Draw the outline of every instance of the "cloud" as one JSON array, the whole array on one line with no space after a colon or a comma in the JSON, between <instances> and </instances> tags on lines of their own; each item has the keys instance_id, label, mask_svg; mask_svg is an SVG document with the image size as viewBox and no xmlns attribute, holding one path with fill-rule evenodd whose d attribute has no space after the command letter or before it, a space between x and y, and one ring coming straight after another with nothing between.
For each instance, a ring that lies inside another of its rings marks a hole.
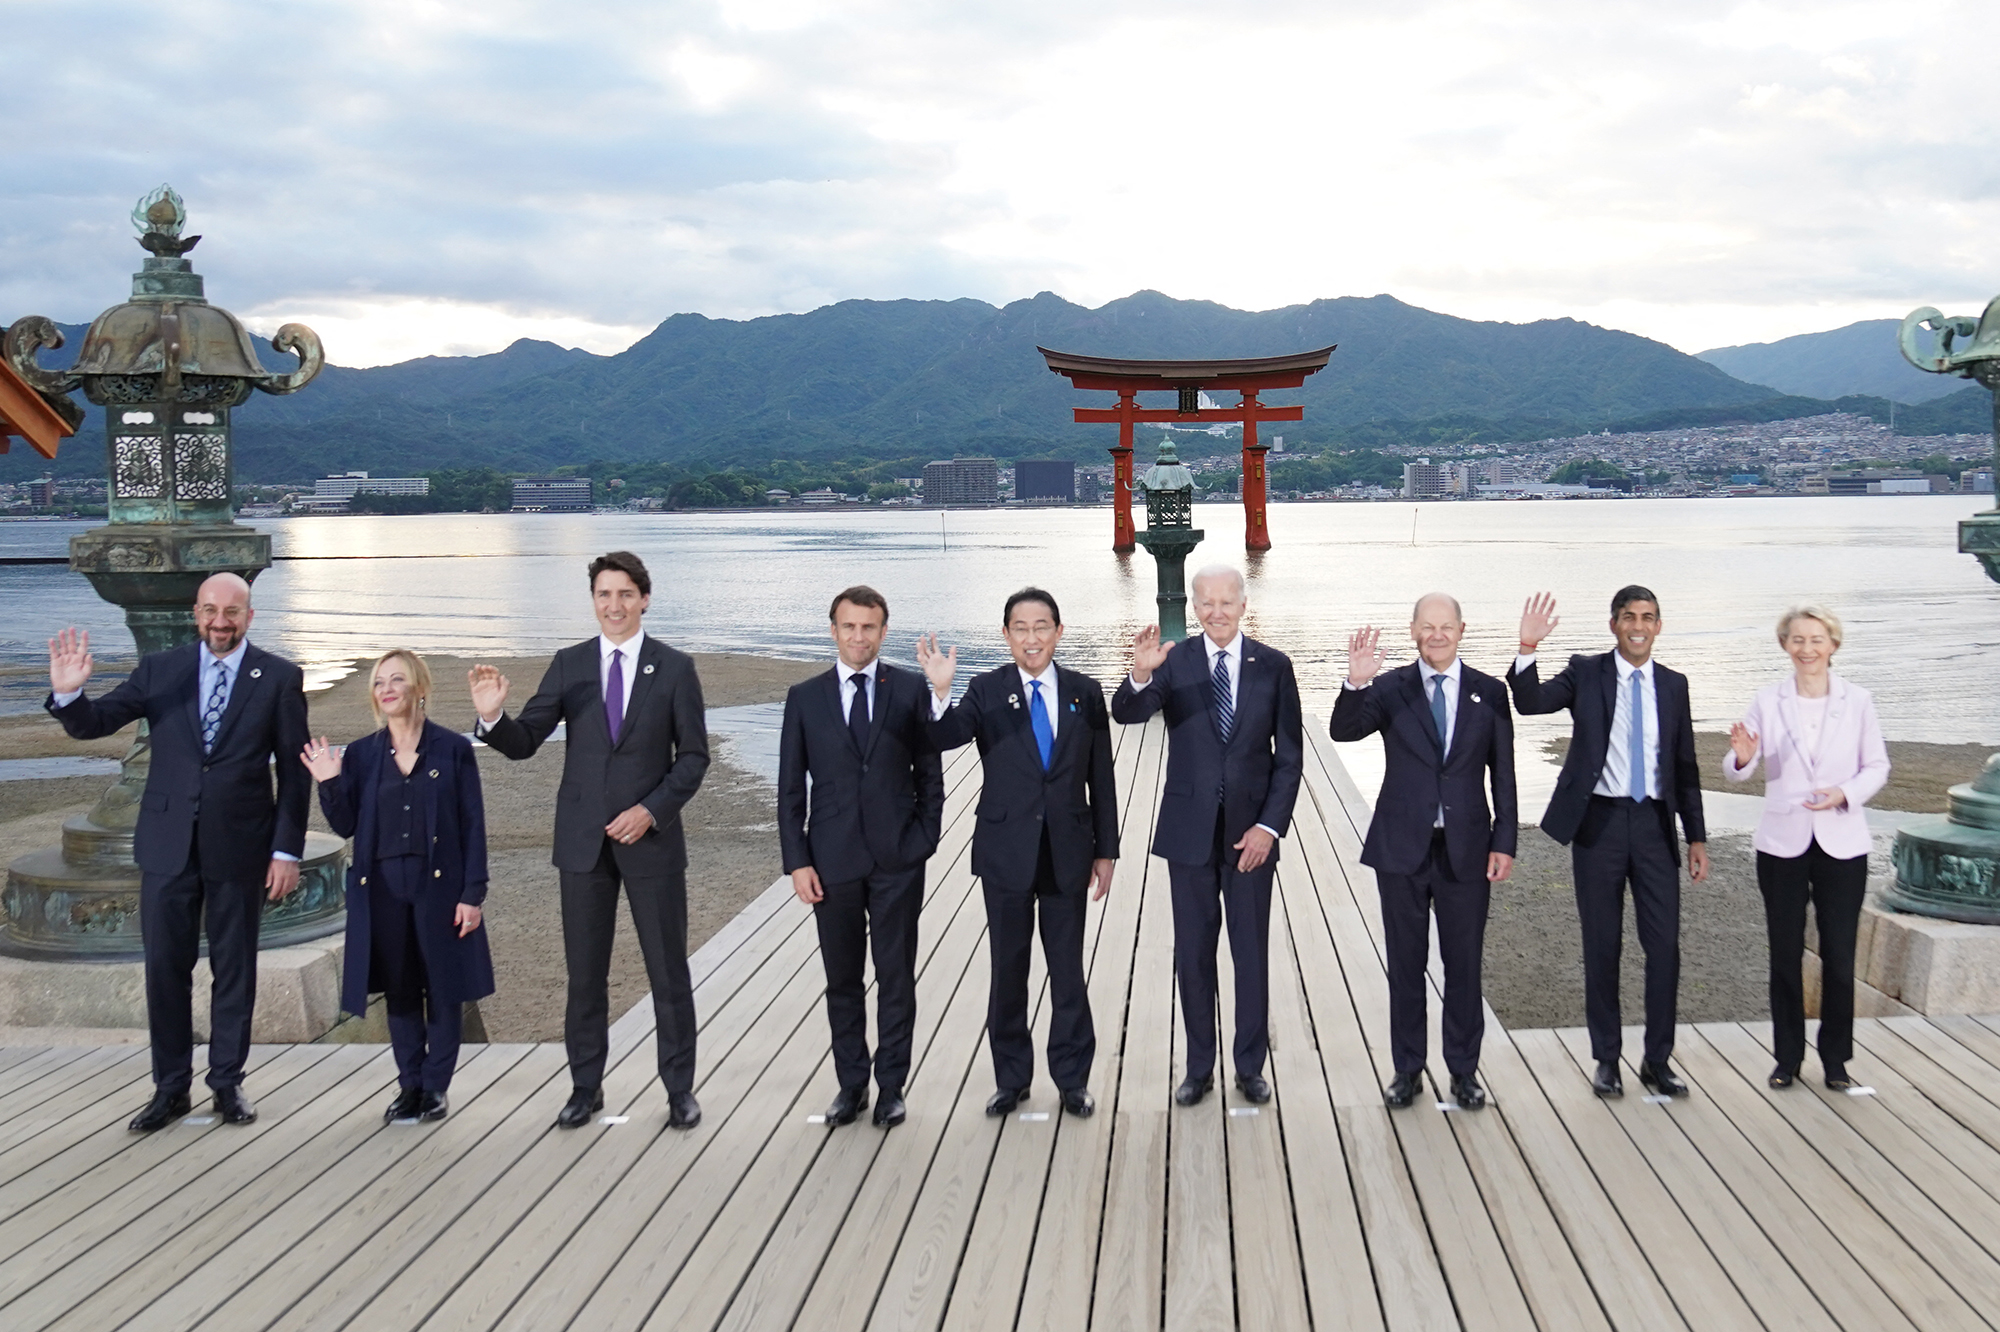
<instances>
[{"instance_id":1,"label":"cloud","mask_svg":"<svg viewBox=\"0 0 2000 1332\"><path fill-rule=\"evenodd\" d=\"M1698 348L1770 338L1932 304L1976 311L1995 287L1991 239L2000 220L2000 114L1976 97L2000 24L1990 4L1422 1L1405 5L983 2L443 3L82 0L65 6L10 5L0 77L17 112L0 157L0 311L80 319L117 300L138 257L125 216L137 195L164 178L186 195L212 297L261 323L320 318L333 360L362 365L432 350L489 350L526 335L607 351L677 310L742 318L856 297L1018 298L1046 288L1092 304L1144 287L1251 308L1378 291L1474 318L1580 317Z\"/></svg>"}]
</instances>

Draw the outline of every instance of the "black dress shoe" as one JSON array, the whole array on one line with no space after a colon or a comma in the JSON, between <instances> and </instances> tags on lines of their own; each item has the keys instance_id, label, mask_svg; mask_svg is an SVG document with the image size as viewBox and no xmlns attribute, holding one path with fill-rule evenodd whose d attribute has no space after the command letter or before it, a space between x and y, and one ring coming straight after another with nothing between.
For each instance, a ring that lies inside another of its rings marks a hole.
<instances>
[{"instance_id":1,"label":"black dress shoe","mask_svg":"<svg viewBox=\"0 0 2000 1332\"><path fill-rule=\"evenodd\" d=\"M1618 1060L1599 1060L1592 1081L1593 1092L1601 1098L1617 1098L1623 1095L1622 1076Z\"/></svg>"},{"instance_id":2,"label":"black dress shoe","mask_svg":"<svg viewBox=\"0 0 2000 1332\"><path fill-rule=\"evenodd\" d=\"M556 1126L563 1129L575 1129L588 1124L595 1113L604 1107L604 1099L600 1088L585 1088L577 1087L557 1117Z\"/></svg>"},{"instance_id":3,"label":"black dress shoe","mask_svg":"<svg viewBox=\"0 0 2000 1332\"><path fill-rule=\"evenodd\" d=\"M670 1105L668 1123L669 1128L689 1130L699 1125L701 1118L701 1111L698 1101L690 1090L669 1093Z\"/></svg>"},{"instance_id":4,"label":"black dress shoe","mask_svg":"<svg viewBox=\"0 0 2000 1332\"><path fill-rule=\"evenodd\" d=\"M1029 1097L1029 1088L1024 1087L1016 1089L999 1088L985 1104L985 1115L997 1117L1008 1114Z\"/></svg>"},{"instance_id":5,"label":"black dress shoe","mask_svg":"<svg viewBox=\"0 0 2000 1332\"><path fill-rule=\"evenodd\" d=\"M866 1109L869 1103L869 1094L866 1086L841 1089L825 1112L824 1121L827 1127L838 1127L853 1122L861 1110Z\"/></svg>"},{"instance_id":6,"label":"black dress shoe","mask_svg":"<svg viewBox=\"0 0 2000 1332\"><path fill-rule=\"evenodd\" d=\"M1783 1089L1792 1086L1797 1076L1799 1069L1797 1065L1786 1065L1781 1063L1774 1067L1768 1079L1769 1086L1775 1089Z\"/></svg>"},{"instance_id":7,"label":"black dress shoe","mask_svg":"<svg viewBox=\"0 0 2000 1332\"><path fill-rule=\"evenodd\" d=\"M900 1089L882 1088L872 1118L874 1126L885 1129L899 1125L906 1120L906 1106Z\"/></svg>"},{"instance_id":8,"label":"black dress shoe","mask_svg":"<svg viewBox=\"0 0 2000 1332\"><path fill-rule=\"evenodd\" d=\"M445 1092L427 1091L420 1092L420 1102L417 1114L418 1119L423 1122L438 1122L448 1115L448 1101Z\"/></svg>"},{"instance_id":9,"label":"black dress shoe","mask_svg":"<svg viewBox=\"0 0 2000 1332\"><path fill-rule=\"evenodd\" d=\"M1385 1103L1391 1108L1408 1108L1422 1091L1423 1077L1421 1071L1398 1072L1384 1093Z\"/></svg>"},{"instance_id":10,"label":"black dress shoe","mask_svg":"<svg viewBox=\"0 0 2000 1332\"><path fill-rule=\"evenodd\" d=\"M1186 1108L1199 1103L1213 1087L1213 1075L1206 1075L1200 1078L1189 1076L1180 1083L1174 1094L1176 1104Z\"/></svg>"},{"instance_id":11,"label":"black dress shoe","mask_svg":"<svg viewBox=\"0 0 2000 1332\"><path fill-rule=\"evenodd\" d=\"M157 1089L149 1105L128 1123L128 1127L132 1132L150 1133L189 1113L192 1104L188 1092L171 1093Z\"/></svg>"},{"instance_id":12,"label":"black dress shoe","mask_svg":"<svg viewBox=\"0 0 2000 1332\"><path fill-rule=\"evenodd\" d=\"M1061 1090L1060 1095L1062 1108L1066 1113L1079 1118L1087 1118L1094 1114L1096 1101L1088 1089L1079 1087Z\"/></svg>"},{"instance_id":13,"label":"black dress shoe","mask_svg":"<svg viewBox=\"0 0 2000 1332\"><path fill-rule=\"evenodd\" d=\"M250 1124L256 1120L257 1113L253 1103L241 1091L239 1087L229 1087L214 1090L213 1105L225 1124L238 1125Z\"/></svg>"},{"instance_id":14,"label":"black dress shoe","mask_svg":"<svg viewBox=\"0 0 2000 1332\"><path fill-rule=\"evenodd\" d=\"M1450 1087L1453 1098L1458 1107L1465 1110L1479 1110L1487 1104L1487 1094L1476 1078L1475 1074L1452 1075Z\"/></svg>"},{"instance_id":15,"label":"black dress shoe","mask_svg":"<svg viewBox=\"0 0 2000 1332\"><path fill-rule=\"evenodd\" d=\"M1825 1085L1829 1090L1846 1091L1858 1086L1858 1082L1847 1074L1843 1064L1826 1065L1825 1074Z\"/></svg>"},{"instance_id":16,"label":"black dress shoe","mask_svg":"<svg viewBox=\"0 0 2000 1332\"><path fill-rule=\"evenodd\" d=\"M418 1114L424 1094L420 1087L402 1088L396 1097L389 1103L384 1112L384 1122L392 1122L399 1120L415 1118Z\"/></svg>"},{"instance_id":17,"label":"black dress shoe","mask_svg":"<svg viewBox=\"0 0 2000 1332\"><path fill-rule=\"evenodd\" d=\"M1655 1064L1651 1061L1642 1061L1640 1068L1640 1079L1643 1085L1655 1094L1671 1097L1684 1097L1688 1095L1688 1086L1664 1063Z\"/></svg>"},{"instance_id":18,"label":"black dress shoe","mask_svg":"<svg viewBox=\"0 0 2000 1332\"><path fill-rule=\"evenodd\" d=\"M1271 1087L1267 1079L1260 1075L1248 1075L1238 1074L1235 1080L1237 1087L1246 1100L1259 1105L1269 1102L1272 1095Z\"/></svg>"}]
</instances>

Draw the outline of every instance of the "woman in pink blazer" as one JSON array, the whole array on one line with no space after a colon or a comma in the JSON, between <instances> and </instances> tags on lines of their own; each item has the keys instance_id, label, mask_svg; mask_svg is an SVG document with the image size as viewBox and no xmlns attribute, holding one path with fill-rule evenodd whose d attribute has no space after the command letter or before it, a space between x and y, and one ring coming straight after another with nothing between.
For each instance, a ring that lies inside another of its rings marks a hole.
<instances>
[{"instance_id":1,"label":"woman in pink blazer","mask_svg":"<svg viewBox=\"0 0 2000 1332\"><path fill-rule=\"evenodd\" d=\"M1759 886L1765 902L1770 954L1770 991L1777 1063L1768 1080L1775 1089L1792 1085L1805 1053L1802 961L1806 907L1812 902L1819 936L1822 981L1818 1048L1829 1089L1852 1087L1844 1066L1852 1054L1854 953L1872 843L1863 806L1885 783L1890 767L1870 694L1832 674L1830 663L1843 638L1840 618L1822 606L1807 604L1790 608L1778 621L1777 639L1796 665L1793 677L1759 691L1742 721L1732 726L1724 776L1744 781L1762 758L1765 768L1765 808L1754 838Z\"/></svg>"}]
</instances>

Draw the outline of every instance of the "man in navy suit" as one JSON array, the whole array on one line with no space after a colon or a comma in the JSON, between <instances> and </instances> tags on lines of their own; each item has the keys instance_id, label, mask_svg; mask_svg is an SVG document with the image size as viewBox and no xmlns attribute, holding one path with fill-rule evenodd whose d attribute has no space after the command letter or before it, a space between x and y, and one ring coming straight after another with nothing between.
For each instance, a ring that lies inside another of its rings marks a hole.
<instances>
[{"instance_id":1,"label":"man in navy suit","mask_svg":"<svg viewBox=\"0 0 2000 1332\"><path fill-rule=\"evenodd\" d=\"M189 1112L192 1075L192 976L205 924L213 978L207 1079L217 1112L227 1124L249 1124L257 1114L241 1088L252 1029L258 943L264 900L279 901L297 886L312 782L298 758L309 736L302 673L295 664L247 643L252 614L249 583L234 573L206 578L197 592L194 615L199 642L144 656L130 677L99 700L82 693L93 671L87 635L68 628L50 643L52 692L45 706L74 739L97 739L143 717L150 727L151 760L134 836L134 852L142 873L140 902L155 1095L129 1126L136 1132L153 1131Z\"/></svg>"},{"instance_id":2,"label":"man in navy suit","mask_svg":"<svg viewBox=\"0 0 2000 1332\"><path fill-rule=\"evenodd\" d=\"M1616 592L1610 606L1615 652L1574 656L1563 670L1544 684L1537 673L1536 648L1558 624L1553 596L1538 593L1524 607L1517 660L1508 675L1516 707L1524 716L1570 710L1574 729L1558 783L1540 826L1558 843L1570 844L1584 951L1586 1013L1596 1065L1592 1088L1602 1097L1622 1096L1619 980L1625 888L1630 884L1638 935L1645 958L1645 1049L1639 1072L1642 1083L1657 1094L1684 1096L1688 1089L1669 1066L1675 1031L1679 966L1680 886L1678 847L1672 824L1677 814L1689 843L1689 877L1701 883L1708 873L1703 812L1687 678L1653 661L1653 644L1663 625L1657 596L1633 584Z\"/></svg>"},{"instance_id":3,"label":"man in navy suit","mask_svg":"<svg viewBox=\"0 0 2000 1332\"><path fill-rule=\"evenodd\" d=\"M790 688L785 704L779 762L778 821L784 867L800 900L812 907L827 979L826 1001L839 1089L824 1118L830 1128L850 1123L868 1105L870 1073L864 971L871 942L878 997L877 1046L871 1067L879 1093L872 1122L883 1129L902 1123L916 1009L914 974L926 863L938 844L944 798L942 766L926 735L929 712L922 680L878 660L889 616L886 601L874 588L857 585L837 593L830 608L831 633L837 649L836 667Z\"/></svg>"},{"instance_id":4,"label":"man in navy suit","mask_svg":"<svg viewBox=\"0 0 2000 1332\"><path fill-rule=\"evenodd\" d=\"M934 637L918 639L918 657L933 687L930 739L942 751L977 740L984 776L972 847L972 868L981 881L988 919L991 956L988 1032L998 1090L985 1106L988 1115L1006 1115L1028 1097L1034 1060L1029 1024L1028 978L1038 915L1052 1010L1047 1061L1064 1111L1083 1118L1095 1111L1087 1085L1096 1045L1083 962L1087 900L1101 900L1109 890L1119 846L1118 814L1108 718L1101 684L1054 661L1064 630L1054 596L1031 586L1012 594L1004 605L1002 627L1013 662L971 679L960 702L947 708L956 668L956 648L939 653Z\"/></svg>"},{"instance_id":5,"label":"man in navy suit","mask_svg":"<svg viewBox=\"0 0 2000 1332\"><path fill-rule=\"evenodd\" d=\"M469 687L479 719L474 736L511 760L529 759L560 723L565 723L564 764L555 813L553 863L558 869L568 990L564 1030L573 1091L555 1122L565 1130L584 1126L604 1103L601 1084L608 1056L608 980L620 886L624 888L652 988L659 1073L668 1096L668 1126L686 1130L699 1125L702 1111L693 1092L697 1026L687 959L686 846L679 812L696 794L709 762L702 692L693 659L643 631L642 618L650 603L651 577L638 555L619 550L594 559L587 572L600 634L559 651L518 719L504 714L509 681L489 664L469 671Z\"/></svg>"},{"instance_id":6,"label":"man in navy suit","mask_svg":"<svg viewBox=\"0 0 2000 1332\"><path fill-rule=\"evenodd\" d=\"M1279 840L1287 830L1303 776L1303 729L1299 692L1288 656L1239 632L1248 599L1242 574L1227 565L1202 568L1192 580L1193 608L1204 634L1168 647L1151 625L1135 637L1132 671L1114 695L1110 711L1116 721L1135 725L1163 712L1169 728L1168 763L1152 851L1168 861L1174 914L1176 975L1188 1039L1188 1070L1174 1097L1183 1107L1198 1103L1213 1086L1217 1033L1217 941L1226 918L1235 979L1235 1031L1232 1049L1238 1089L1253 1103L1267 1102L1272 1092L1263 1072L1268 1052L1268 941L1270 898Z\"/></svg>"},{"instance_id":7,"label":"man in navy suit","mask_svg":"<svg viewBox=\"0 0 2000 1332\"><path fill-rule=\"evenodd\" d=\"M1480 1109L1487 1097L1476 1076L1483 1033L1481 966L1491 884L1509 877L1517 844L1516 801L1511 714L1503 682L1463 664L1457 652L1465 629L1459 603L1447 594L1429 593L1416 604L1411 631L1420 659L1377 678L1384 661L1379 630L1366 626L1350 637L1348 674L1330 720L1334 741L1355 741L1380 732L1387 766L1360 860L1377 872L1391 1004L1391 1052L1395 1075L1384 1099L1395 1109L1410 1105L1421 1086L1426 1057L1426 979L1430 918L1434 910L1445 977L1442 1023L1443 1052L1453 1097L1462 1109ZM1486 802L1489 773L1493 800L1491 816Z\"/></svg>"}]
</instances>

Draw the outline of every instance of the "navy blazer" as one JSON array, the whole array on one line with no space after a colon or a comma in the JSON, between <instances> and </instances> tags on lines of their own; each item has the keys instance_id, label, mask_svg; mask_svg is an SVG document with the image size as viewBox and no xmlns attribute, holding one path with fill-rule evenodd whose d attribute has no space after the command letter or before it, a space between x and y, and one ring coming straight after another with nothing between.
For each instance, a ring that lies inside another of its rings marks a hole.
<instances>
[{"instance_id":1,"label":"navy blazer","mask_svg":"<svg viewBox=\"0 0 2000 1332\"><path fill-rule=\"evenodd\" d=\"M1110 702L1111 717L1122 724L1138 724L1163 711L1171 743L1152 853L1181 864L1208 864L1213 859L1218 803L1222 811L1224 848L1232 846L1252 827L1261 824L1282 837L1286 834L1303 775L1304 743L1301 704L1292 664L1286 655L1245 635L1232 736L1224 747L1215 728L1206 635L1199 635L1177 644L1144 688L1135 690L1128 675ZM1279 858L1275 844L1270 859Z\"/></svg>"},{"instance_id":2,"label":"navy blazer","mask_svg":"<svg viewBox=\"0 0 2000 1332\"><path fill-rule=\"evenodd\" d=\"M784 873L812 866L825 884L861 880L876 870L899 871L920 867L935 850L940 837L944 792L941 763L927 736L928 688L921 677L877 661L868 748L859 749L840 706L840 670L831 669L791 687L786 697L779 758L778 820Z\"/></svg>"},{"instance_id":3,"label":"navy blazer","mask_svg":"<svg viewBox=\"0 0 2000 1332\"><path fill-rule=\"evenodd\" d=\"M51 694L44 705L74 739L92 739L111 734L142 717L149 723L151 758L135 830L134 857L146 873L175 876L185 870L197 831L203 876L213 881L263 884L274 852L302 857L312 781L298 758L309 737L302 671L293 663L250 644L246 649L211 753L202 752L198 654L205 650L199 642L143 656L130 677L98 700L84 695L58 709Z\"/></svg>"},{"instance_id":4,"label":"navy blazer","mask_svg":"<svg viewBox=\"0 0 2000 1332\"><path fill-rule=\"evenodd\" d=\"M1531 662L1524 673L1510 667L1508 678L1516 708L1524 715L1550 714L1567 708L1572 714L1572 736L1553 795L1540 827L1558 843L1594 843L1594 833L1584 828L1590 798L1602 774L1609 747L1619 681L1614 652L1573 656L1566 668L1544 684L1539 678L1538 663ZM1679 815L1688 842L1705 842L1706 836L1687 677L1654 662L1653 670L1659 744L1659 797L1668 822L1668 842L1678 864L1680 851L1671 833L1671 816Z\"/></svg>"},{"instance_id":5,"label":"navy blazer","mask_svg":"<svg viewBox=\"0 0 2000 1332\"><path fill-rule=\"evenodd\" d=\"M1109 721L1102 688L1095 679L1057 664L1056 698L1044 701L1059 712L1050 764L1044 771L1032 726L1029 695L1017 664L1011 663L972 678L960 700L928 725L936 747L947 751L976 739L982 760L983 779L972 845L972 871L991 886L1024 893L1033 890L1045 826L1056 887L1062 892L1086 890L1093 860L1119 857L1118 811Z\"/></svg>"},{"instance_id":6,"label":"navy blazer","mask_svg":"<svg viewBox=\"0 0 2000 1332\"><path fill-rule=\"evenodd\" d=\"M563 774L557 796L552 863L561 870L586 873L597 865L606 844L605 827L633 805L645 805L655 824L633 844L619 847L619 863L637 873L663 873L686 868L687 854L679 811L697 792L709 761L702 692L692 659L649 634L645 635L617 743L612 743L604 710L598 637L564 648L555 655L538 689L517 717L504 716L478 738L511 760L530 758L561 721L567 723Z\"/></svg>"},{"instance_id":7,"label":"navy blazer","mask_svg":"<svg viewBox=\"0 0 2000 1332\"><path fill-rule=\"evenodd\" d=\"M1441 755L1440 739L1422 681L1420 663L1411 663L1378 676L1367 688L1341 690L1328 727L1333 741L1356 741L1378 732L1382 735L1387 766L1363 849L1362 863L1383 872L1406 876L1418 873L1427 861L1438 808L1444 806L1446 850L1454 879L1484 882L1488 853L1516 854L1517 808L1511 712L1504 683L1461 662L1460 690L1450 753ZM1490 814L1487 799L1487 775L1490 769L1493 803Z\"/></svg>"},{"instance_id":8,"label":"navy blazer","mask_svg":"<svg viewBox=\"0 0 2000 1332\"><path fill-rule=\"evenodd\" d=\"M485 924L460 939L454 917L457 904L482 905L488 888L488 868L482 794L476 758L467 738L428 720L424 724L418 775L423 793L424 852L421 889L415 904L415 923L431 996L441 1003L466 1003L492 994L495 987ZM335 834L353 839L347 879L347 921L341 1004L348 1013L365 1014L368 995L383 989L372 974L369 876L376 871L378 793L389 740L386 728L365 735L345 747L341 773L318 789L321 808Z\"/></svg>"}]
</instances>

